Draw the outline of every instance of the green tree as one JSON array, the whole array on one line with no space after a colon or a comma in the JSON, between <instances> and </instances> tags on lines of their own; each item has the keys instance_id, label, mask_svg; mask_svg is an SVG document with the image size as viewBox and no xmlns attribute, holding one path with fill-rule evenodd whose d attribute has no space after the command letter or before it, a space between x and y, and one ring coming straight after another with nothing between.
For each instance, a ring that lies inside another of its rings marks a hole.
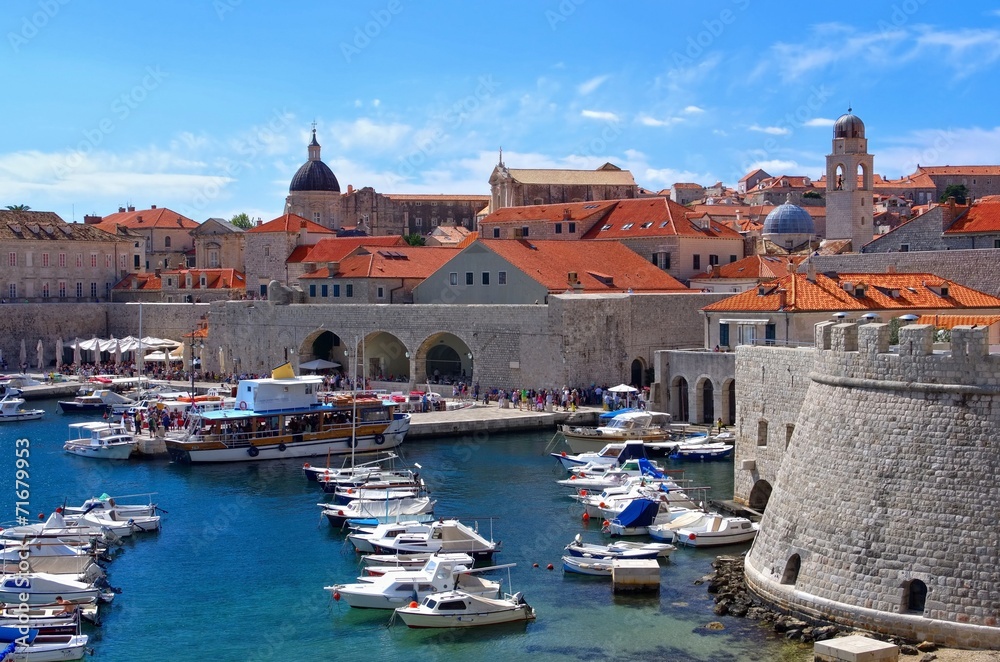
<instances>
[{"instance_id":1,"label":"green tree","mask_svg":"<svg viewBox=\"0 0 1000 662\"><path fill-rule=\"evenodd\" d=\"M950 185L946 188L939 201L943 203L947 202L948 198L954 196L957 204L965 204L968 196L968 191L965 185Z\"/></svg>"},{"instance_id":2,"label":"green tree","mask_svg":"<svg viewBox=\"0 0 1000 662\"><path fill-rule=\"evenodd\" d=\"M29 211L31 210L30 206L23 204L16 205L7 205L5 209L12 211Z\"/></svg>"},{"instance_id":3,"label":"green tree","mask_svg":"<svg viewBox=\"0 0 1000 662\"><path fill-rule=\"evenodd\" d=\"M411 234L403 235L404 240L411 246L424 246L426 243L425 237L418 233Z\"/></svg>"},{"instance_id":4,"label":"green tree","mask_svg":"<svg viewBox=\"0 0 1000 662\"><path fill-rule=\"evenodd\" d=\"M803 194L803 198L818 199L822 199L822 195L817 191L811 190L807 191Z\"/></svg>"},{"instance_id":5,"label":"green tree","mask_svg":"<svg viewBox=\"0 0 1000 662\"><path fill-rule=\"evenodd\" d=\"M230 220L231 224L239 228L246 230L252 228L254 224L253 221L249 215L245 213L240 213L234 215Z\"/></svg>"}]
</instances>

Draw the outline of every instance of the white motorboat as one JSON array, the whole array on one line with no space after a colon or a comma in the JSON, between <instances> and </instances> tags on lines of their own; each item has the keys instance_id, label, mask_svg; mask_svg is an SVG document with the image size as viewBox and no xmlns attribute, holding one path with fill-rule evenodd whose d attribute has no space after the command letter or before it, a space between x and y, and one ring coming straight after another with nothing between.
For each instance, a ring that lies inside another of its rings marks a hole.
<instances>
[{"instance_id":1,"label":"white motorboat","mask_svg":"<svg viewBox=\"0 0 1000 662\"><path fill-rule=\"evenodd\" d=\"M629 459L646 458L644 443L638 439L629 441L619 441L610 443L606 441L604 446L599 451L590 451L573 454L565 452L549 453L568 471L587 465L594 467L598 466L613 467L619 466Z\"/></svg>"},{"instance_id":2,"label":"white motorboat","mask_svg":"<svg viewBox=\"0 0 1000 662\"><path fill-rule=\"evenodd\" d=\"M411 497L399 499L373 500L354 500L345 505L334 505L326 503L319 504L331 525L338 528L343 526L349 519L386 518L393 518L399 520L407 520L413 516L433 513L433 509L436 502L427 497Z\"/></svg>"},{"instance_id":3,"label":"white motorboat","mask_svg":"<svg viewBox=\"0 0 1000 662\"><path fill-rule=\"evenodd\" d=\"M0 399L0 422L24 421L40 419L45 414L45 410L41 409L26 409L22 406L26 403L23 398L19 397L20 393L17 389L9 389L2 399Z\"/></svg>"},{"instance_id":4,"label":"white motorboat","mask_svg":"<svg viewBox=\"0 0 1000 662\"><path fill-rule=\"evenodd\" d=\"M370 576L379 576L391 572L402 570L417 569L423 567L434 554L424 553L412 554L382 555L373 554L363 557L364 571ZM468 567L472 567L474 563L473 557L467 554L455 553L447 555Z\"/></svg>"},{"instance_id":5,"label":"white motorboat","mask_svg":"<svg viewBox=\"0 0 1000 662\"><path fill-rule=\"evenodd\" d=\"M66 605L57 604L23 607L17 604L5 605L0 605L0 626L8 626L17 623L18 619L26 617L30 619L59 619L71 618L75 619L75 615L79 615L82 620L97 623L99 614L99 605L97 600L73 603L72 608L72 614L67 613Z\"/></svg>"},{"instance_id":6,"label":"white motorboat","mask_svg":"<svg viewBox=\"0 0 1000 662\"><path fill-rule=\"evenodd\" d=\"M611 577L613 569L613 559L600 559L574 556L570 555L562 557L563 567L565 571L574 573L594 576Z\"/></svg>"},{"instance_id":7,"label":"white motorboat","mask_svg":"<svg viewBox=\"0 0 1000 662\"><path fill-rule=\"evenodd\" d=\"M408 627L415 628L441 628L474 627L533 620L536 616L535 612L524 600L521 593L499 599L494 599L473 595L460 591L450 591L428 595L419 605L415 600L409 606L397 608L395 612Z\"/></svg>"},{"instance_id":8,"label":"white motorboat","mask_svg":"<svg viewBox=\"0 0 1000 662\"><path fill-rule=\"evenodd\" d=\"M497 568L485 568L472 570L450 554L431 556L420 569L389 572L373 578L369 577L359 583L336 585L325 588L333 594L335 599L343 599L353 608L392 609L415 600L419 601L429 594L449 590L460 589L473 595L491 597L499 596L500 584L478 577L473 574Z\"/></svg>"},{"instance_id":9,"label":"white motorboat","mask_svg":"<svg viewBox=\"0 0 1000 662\"><path fill-rule=\"evenodd\" d=\"M576 453L600 451L609 443L637 440L643 443L653 443L669 441L674 435L670 424L671 416L665 413L630 410L614 416L607 424L594 427L582 427L563 424L560 429L571 449Z\"/></svg>"},{"instance_id":10,"label":"white motorboat","mask_svg":"<svg viewBox=\"0 0 1000 662\"><path fill-rule=\"evenodd\" d=\"M33 540L37 538L48 540L56 539L69 543L88 543L95 539L112 539L117 538L110 531L87 525L70 525L57 510L48 517L45 522L34 524L12 527L0 530L0 538L15 540Z\"/></svg>"},{"instance_id":11,"label":"white motorboat","mask_svg":"<svg viewBox=\"0 0 1000 662\"><path fill-rule=\"evenodd\" d=\"M25 629L17 627L0 627L0 648L8 647L13 645L13 651L5 659L30 662L52 662L66 660L81 660L85 654L89 636L80 634L40 634L37 629Z\"/></svg>"},{"instance_id":12,"label":"white motorboat","mask_svg":"<svg viewBox=\"0 0 1000 662\"><path fill-rule=\"evenodd\" d=\"M0 602L11 604L44 605L55 603L58 597L71 602L85 602L97 599L102 592L93 585L48 573L24 573L17 575L6 575L0 583Z\"/></svg>"},{"instance_id":13,"label":"white motorboat","mask_svg":"<svg viewBox=\"0 0 1000 662\"><path fill-rule=\"evenodd\" d=\"M601 559L606 560L619 558L630 559L644 559L669 558L670 554L676 549L675 545L663 543L636 543L624 541L617 541L604 545L584 543L578 533L574 540L564 548L571 556L594 559Z\"/></svg>"},{"instance_id":14,"label":"white motorboat","mask_svg":"<svg viewBox=\"0 0 1000 662\"><path fill-rule=\"evenodd\" d=\"M655 523L647 527L647 533L653 540L665 543L671 543L675 542L676 534L676 530L699 522L706 513L702 510L692 510L687 513L682 514L668 522Z\"/></svg>"},{"instance_id":15,"label":"white motorboat","mask_svg":"<svg viewBox=\"0 0 1000 662\"><path fill-rule=\"evenodd\" d=\"M699 521L675 530L675 543L695 547L707 547L743 543L752 541L760 526L744 517L730 517L715 513L704 514Z\"/></svg>"},{"instance_id":16,"label":"white motorboat","mask_svg":"<svg viewBox=\"0 0 1000 662\"><path fill-rule=\"evenodd\" d=\"M139 447L132 434L126 431L122 424L103 422L82 422L69 425L70 437L64 444L64 450L72 454L90 458L125 460Z\"/></svg>"},{"instance_id":17,"label":"white motorboat","mask_svg":"<svg viewBox=\"0 0 1000 662\"><path fill-rule=\"evenodd\" d=\"M456 520L445 520L432 523L427 531L418 533L403 533L389 539L371 541L376 551L402 553L427 552L439 553L460 552L471 554L477 560L490 558L500 547L500 542L486 539L475 530Z\"/></svg>"},{"instance_id":18,"label":"white motorboat","mask_svg":"<svg viewBox=\"0 0 1000 662\"><path fill-rule=\"evenodd\" d=\"M386 456L350 466L335 468L312 465L308 462L303 464L303 472L307 480L311 482L326 481L338 482L343 481L344 484L357 484L353 481L365 482L373 476L386 472L392 473L393 471L383 466L386 462L391 463L399 457L394 452L388 452ZM408 469L398 473L411 473Z\"/></svg>"},{"instance_id":19,"label":"white motorboat","mask_svg":"<svg viewBox=\"0 0 1000 662\"><path fill-rule=\"evenodd\" d=\"M359 553L372 553L376 552L373 542L378 541L390 540L402 534L426 532L430 530L430 523L424 523L416 521L404 521L380 524L373 528L367 529L360 529L347 536Z\"/></svg>"},{"instance_id":20,"label":"white motorboat","mask_svg":"<svg viewBox=\"0 0 1000 662\"><path fill-rule=\"evenodd\" d=\"M355 488L350 487L344 488L336 488L334 495L334 503L345 504L355 500L391 500L418 497L423 490L422 485L413 484L407 485L396 485L388 486L383 483L369 483L361 487ZM325 493L327 483L323 483Z\"/></svg>"},{"instance_id":21,"label":"white motorboat","mask_svg":"<svg viewBox=\"0 0 1000 662\"><path fill-rule=\"evenodd\" d=\"M62 506L62 512L64 516L81 515L93 512L112 512L120 520L126 520L131 517L142 516L151 516L156 514L157 506L151 502L147 504L124 504L120 502L121 497L112 497L102 493L101 497L88 498L81 506ZM131 496L153 496L149 495L128 495Z\"/></svg>"},{"instance_id":22,"label":"white motorboat","mask_svg":"<svg viewBox=\"0 0 1000 662\"><path fill-rule=\"evenodd\" d=\"M638 498L629 503L616 517L604 521L601 531L612 536L624 536L647 535L649 527L658 524L667 523L690 512L689 508L667 506L666 503L644 498Z\"/></svg>"},{"instance_id":23,"label":"white motorboat","mask_svg":"<svg viewBox=\"0 0 1000 662\"><path fill-rule=\"evenodd\" d=\"M124 519L120 518L114 510L107 511L103 510L95 510L85 514L71 516L63 514L67 523L82 526L88 526L99 529L108 529L118 536L123 537L129 536L136 532L150 532L159 530L160 517L156 515L136 515Z\"/></svg>"},{"instance_id":24,"label":"white motorboat","mask_svg":"<svg viewBox=\"0 0 1000 662\"><path fill-rule=\"evenodd\" d=\"M733 453L734 445L720 442L713 442L709 443L705 443L682 446L676 449L670 456L672 459L691 460L711 460L728 458Z\"/></svg>"},{"instance_id":25,"label":"white motorboat","mask_svg":"<svg viewBox=\"0 0 1000 662\"><path fill-rule=\"evenodd\" d=\"M0 541L0 574L15 574L25 566L29 572L40 572L59 575L92 576L103 576L103 570L96 564L95 555L91 550L72 545L68 545L57 539L36 539L22 542L10 540Z\"/></svg>"}]
</instances>

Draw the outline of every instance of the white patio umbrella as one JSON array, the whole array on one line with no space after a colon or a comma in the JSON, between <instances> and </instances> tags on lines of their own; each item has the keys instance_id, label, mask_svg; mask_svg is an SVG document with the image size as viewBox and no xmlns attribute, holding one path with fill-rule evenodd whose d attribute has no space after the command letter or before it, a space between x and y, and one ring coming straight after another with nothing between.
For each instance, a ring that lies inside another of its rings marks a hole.
<instances>
[{"instance_id":1,"label":"white patio umbrella","mask_svg":"<svg viewBox=\"0 0 1000 662\"><path fill-rule=\"evenodd\" d=\"M26 345L23 337L20 344L20 360L19 367L23 367L27 362L27 354Z\"/></svg>"},{"instance_id":2,"label":"white patio umbrella","mask_svg":"<svg viewBox=\"0 0 1000 662\"><path fill-rule=\"evenodd\" d=\"M122 361L122 356L121 343L116 339L114 349L114 360L116 366L120 365Z\"/></svg>"},{"instance_id":3,"label":"white patio umbrella","mask_svg":"<svg viewBox=\"0 0 1000 662\"><path fill-rule=\"evenodd\" d=\"M41 372L44 368L44 347L43 342L40 338L36 346L37 358L37 370Z\"/></svg>"},{"instance_id":4,"label":"white patio umbrella","mask_svg":"<svg viewBox=\"0 0 1000 662\"><path fill-rule=\"evenodd\" d=\"M56 343L56 371L60 370L62 365L63 345L63 339L60 337L58 337Z\"/></svg>"},{"instance_id":5,"label":"white patio umbrella","mask_svg":"<svg viewBox=\"0 0 1000 662\"><path fill-rule=\"evenodd\" d=\"M222 346L220 346L218 351L219 367L220 372L223 373L225 372L224 350Z\"/></svg>"},{"instance_id":6,"label":"white patio umbrella","mask_svg":"<svg viewBox=\"0 0 1000 662\"><path fill-rule=\"evenodd\" d=\"M81 357L80 341L77 336L73 344L74 353L73 354L73 362L78 369L82 362Z\"/></svg>"},{"instance_id":7,"label":"white patio umbrella","mask_svg":"<svg viewBox=\"0 0 1000 662\"><path fill-rule=\"evenodd\" d=\"M618 393L634 393L638 391L638 389L634 387L624 384L619 384L619 385L612 387L608 389L609 392Z\"/></svg>"}]
</instances>

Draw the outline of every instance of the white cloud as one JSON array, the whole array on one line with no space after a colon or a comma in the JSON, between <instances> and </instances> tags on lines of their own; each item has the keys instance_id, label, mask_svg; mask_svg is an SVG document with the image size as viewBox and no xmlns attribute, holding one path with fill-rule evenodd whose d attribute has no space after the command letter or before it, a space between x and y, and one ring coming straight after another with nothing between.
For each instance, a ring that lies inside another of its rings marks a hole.
<instances>
[{"instance_id":1,"label":"white cloud","mask_svg":"<svg viewBox=\"0 0 1000 662\"><path fill-rule=\"evenodd\" d=\"M756 124L754 124L747 128L752 131L764 133L771 135L788 135L792 132L788 127L768 126L763 126Z\"/></svg>"},{"instance_id":2,"label":"white cloud","mask_svg":"<svg viewBox=\"0 0 1000 662\"><path fill-rule=\"evenodd\" d=\"M396 148L404 138L412 132L412 126L396 122L380 123L366 117L362 117L351 122L339 122L334 125L333 132L342 149L347 150L357 149L372 150L388 150Z\"/></svg>"},{"instance_id":3,"label":"white cloud","mask_svg":"<svg viewBox=\"0 0 1000 662\"><path fill-rule=\"evenodd\" d=\"M995 164L1000 150L1000 126L990 128L930 129L914 131L898 138L889 138L884 141L892 146L878 150L875 155L876 171L890 178L911 174L918 165L972 165Z\"/></svg>"},{"instance_id":4,"label":"white cloud","mask_svg":"<svg viewBox=\"0 0 1000 662\"><path fill-rule=\"evenodd\" d=\"M376 98L372 100L372 106L376 108L380 106L381 102L381 100L377 98Z\"/></svg>"},{"instance_id":5,"label":"white cloud","mask_svg":"<svg viewBox=\"0 0 1000 662\"><path fill-rule=\"evenodd\" d=\"M751 172L757 169L761 169L775 176L788 173L800 173L802 169L799 163L793 160L770 159L752 162L748 167L747 172Z\"/></svg>"},{"instance_id":6,"label":"white cloud","mask_svg":"<svg viewBox=\"0 0 1000 662\"><path fill-rule=\"evenodd\" d=\"M606 121L617 122L619 119L618 115L614 113L606 111L582 110L581 115L582 117L590 119L596 119Z\"/></svg>"},{"instance_id":7,"label":"white cloud","mask_svg":"<svg viewBox=\"0 0 1000 662\"><path fill-rule=\"evenodd\" d=\"M637 119L642 125L653 127L668 127L684 121L684 119L679 117L669 117L665 119L659 119L648 116L642 116Z\"/></svg>"},{"instance_id":8,"label":"white cloud","mask_svg":"<svg viewBox=\"0 0 1000 662\"><path fill-rule=\"evenodd\" d=\"M595 91L599 87L611 77L608 75L602 75L590 79L581 84L577 88L577 92L581 95L588 95Z\"/></svg>"},{"instance_id":9,"label":"white cloud","mask_svg":"<svg viewBox=\"0 0 1000 662\"><path fill-rule=\"evenodd\" d=\"M836 120L829 118L813 118L804 122L803 125L809 127L831 127L835 124Z\"/></svg>"},{"instance_id":10,"label":"white cloud","mask_svg":"<svg viewBox=\"0 0 1000 662\"><path fill-rule=\"evenodd\" d=\"M705 110L695 105L689 105L684 108L684 112L690 114L700 114L705 112Z\"/></svg>"},{"instance_id":11,"label":"white cloud","mask_svg":"<svg viewBox=\"0 0 1000 662\"><path fill-rule=\"evenodd\" d=\"M724 137L729 135L728 134L725 130L719 129L713 129L712 132L715 135Z\"/></svg>"}]
</instances>

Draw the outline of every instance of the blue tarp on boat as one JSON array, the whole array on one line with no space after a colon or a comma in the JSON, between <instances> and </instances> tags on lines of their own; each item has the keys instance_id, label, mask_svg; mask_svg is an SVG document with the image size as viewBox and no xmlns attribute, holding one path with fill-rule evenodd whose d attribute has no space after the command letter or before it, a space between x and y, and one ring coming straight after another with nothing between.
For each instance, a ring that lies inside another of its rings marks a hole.
<instances>
[{"instance_id":1,"label":"blue tarp on boat","mask_svg":"<svg viewBox=\"0 0 1000 662\"><path fill-rule=\"evenodd\" d=\"M645 476L660 479L664 478L664 473L657 470L649 460L643 457L638 460L638 465L642 476Z\"/></svg>"},{"instance_id":2,"label":"blue tarp on boat","mask_svg":"<svg viewBox=\"0 0 1000 662\"><path fill-rule=\"evenodd\" d=\"M648 499L635 499L612 521L617 525L627 528L650 526L654 521L659 509L659 503Z\"/></svg>"},{"instance_id":3,"label":"blue tarp on boat","mask_svg":"<svg viewBox=\"0 0 1000 662\"><path fill-rule=\"evenodd\" d=\"M599 415L599 418L603 420L609 420L614 418L622 414L632 412L641 411L635 408L626 408L613 411L604 412Z\"/></svg>"},{"instance_id":4,"label":"blue tarp on boat","mask_svg":"<svg viewBox=\"0 0 1000 662\"><path fill-rule=\"evenodd\" d=\"M29 629L24 633L20 628L14 627L0 627L0 643L11 643L20 640L29 644L33 642L39 631L36 629Z\"/></svg>"},{"instance_id":5,"label":"blue tarp on boat","mask_svg":"<svg viewBox=\"0 0 1000 662\"><path fill-rule=\"evenodd\" d=\"M640 440L626 442L623 448L617 456L617 461L619 466L623 465L626 461L633 459L643 459L647 457L644 443Z\"/></svg>"}]
</instances>

